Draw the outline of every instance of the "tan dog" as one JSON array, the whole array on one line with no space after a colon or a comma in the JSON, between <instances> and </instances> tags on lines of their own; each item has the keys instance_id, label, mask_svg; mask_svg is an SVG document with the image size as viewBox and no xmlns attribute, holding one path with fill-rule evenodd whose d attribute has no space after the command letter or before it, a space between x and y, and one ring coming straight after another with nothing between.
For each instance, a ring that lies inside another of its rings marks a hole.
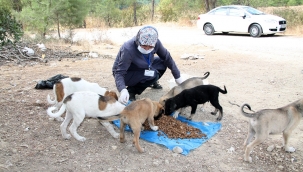
<instances>
[{"instance_id":1,"label":"tan dog","mask_svg":"<svg viewBox=\"0 0 303 172\"><path fill-rule=\"evenodd\" d=\"M269 134L277 134L283 132L284 146L285 151L290 152L294 152L295 148L288 146L288 141L290 136L292 132L298 125L303 115L303 99L300 99L286 106L280 108L274 109L264 109L254 113L247 113L242 109L246 106L250 111L251 109L248 104L243 104L241 107L241 113L245 116L250 118L248 134L247 138L244 143L245 151L244 160L247 161L252 162L252 159L249 154L253 149L256 146L261 143L267 138ZM255 135L255 140L250 143L250 142Z\"/></svg>"},{"instance_id":2,"label":"tan dog","mask_svg":"<svg viewBox=\"0 0 303 172\"><path fill-rule=\"evenodd\" d=\"M195 87L201 85L208 85L202 80L204 80L208 77L210 73L208 72L207 71L204 75L204 77L193 77L186 80L179 85L178 85L174 87L167 93L160 98L159 103L163 106L165 105L165 101L168 99L173 97L180 93L185 89L187 89ZM182 113L182 115L185 108L181 108L176 111L173 116L175 118L177 118L179 113Z\"/></svg>"},{"instance_id":3,"label":"tan dog","mask_svg":"<svg viewBox=\"0 0 303 172\"><path fill-rule=\"evenodd\" d=\"M134 134L134 137L133 142L135 146L140 153L144 152L144 149L140 147L139 143L139 139L142 126L143 122L144 123L147 119L152 130L157 131L159 126L155 126L154 122L154 118L156 119L160 118L163 113L164 113L164 109L162 105L155 101L150 100L149 98L145 98L145 99L138 100L133 102L129 105L125 107L123 111L118 115L110 117L98 117L99 119L104 120L109 120L111 121L120 118L120 142L123 143L125 142L125 133L124 135L125 126L128 124L131 128Z\"/></svg>"}]
</instances>

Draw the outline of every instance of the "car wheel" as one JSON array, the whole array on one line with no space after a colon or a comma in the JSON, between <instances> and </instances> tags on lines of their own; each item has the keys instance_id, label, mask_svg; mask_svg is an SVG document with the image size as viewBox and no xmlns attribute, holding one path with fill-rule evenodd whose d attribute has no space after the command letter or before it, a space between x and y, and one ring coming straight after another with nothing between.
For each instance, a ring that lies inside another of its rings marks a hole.
<instances>
[{"instance_id":1,"label":"car wheel","mask_svg":"<svg viewBox=\"0 0 303 172\"><path fill-rule=\"evenodd\" d=\"M213 35L214 31L213 25L208 23L209 24L205 24L203 28L204 31L206 35Z\"/></svg>"},{"instance_id":2,"label":"car wheel","mask_svg":"<svg viewBox=\"0 0 303 172\"><path fill-rule=\"evenodd\" d=\"M254 24L250 27L249 32L252 37L260 37L262 34L262 29L260 25L258 24Z\"/></svg>"}]
</instances>

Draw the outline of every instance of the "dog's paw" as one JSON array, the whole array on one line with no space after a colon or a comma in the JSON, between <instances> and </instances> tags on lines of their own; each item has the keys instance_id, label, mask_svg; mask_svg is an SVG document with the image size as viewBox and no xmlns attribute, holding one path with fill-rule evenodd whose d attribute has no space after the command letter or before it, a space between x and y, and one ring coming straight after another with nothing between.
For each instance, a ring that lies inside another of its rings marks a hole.
<instances>
[{"instance_id":1,"label":"dog's paw","mask_svg":"<svg viewBox=\"0 0 303 172\"><path fill-rule=\"evenodd\" d=\"M139 150L138 150L140 153L144 153L146 151L142 148Z\"/></svg>"},{"instance_id":2,"label":"dog's paw","mask_svg":"<svg viewBox=\"0 0 303 172\"><path fill-rule=\"evenodd\" d=\"M150 128L154 131L157 131L159 127L157 126L153 126Z\"/></svg>"},{"instance_id":3,"label":"dog's paw","mask_svg":"<svg viewBox=\"0 0 303 172\"><path fill-rule=\"evenodd\" d=\"M84 142L86 139L85 137L80 137L76 140Z\"/></svg>"},{"instance_id":4,"label":"dog's paw","mask_svg":"<svg viewBox=\"0 0 303 172\"><path fill-rule=\"evenodd\" d=\"M244 161L251 163L252 163L252 158L249 156L248 158L244 157Z\"/></svg>"},{"instance_id":5,"label":"dog's paw","mask_svg":"<svg viewBox=\"0 0 303 172\"><path fill-rule=\"evenodd\" d=\"M215 120L220 121L223 119L220 117L219 117Z\"/></svg>"},{"instance_id":6,"label":"dog's paw","mask_svg":"<svg viewBox=\"0 0 303 172\"><path fill-rule=\"evenodd\" d=\"M286 153L287 152L292 152L290 153L295 152L296 149L293 147L289 147L285 148Z\"/></svg>"},{"instance_id":7,"label":"dog's paw","mask_svg":"<svg viewBox=\"0 0 303 172\"><path fill-rule=\"evenodd\" d=\"M179 114L178 112L175 112L173 115L174 118L177 118Z\"/></svg>"},{"instance_id":8,"label":"dog's paw","mask_svg":"<svg viewBox=\"0 0 303 172\"><path fill-rule=\"evenodd\" d=\"M68 140L69 138L70 140L71 136L70 134L65 134L67 135L63 136L63 138Z\"/></svg>"}]
</instances>

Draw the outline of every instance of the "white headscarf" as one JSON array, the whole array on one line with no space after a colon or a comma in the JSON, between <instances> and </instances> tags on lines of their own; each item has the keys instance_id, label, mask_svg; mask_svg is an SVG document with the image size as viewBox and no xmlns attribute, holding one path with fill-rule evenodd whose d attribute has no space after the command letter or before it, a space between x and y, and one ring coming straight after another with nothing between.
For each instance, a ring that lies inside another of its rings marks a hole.
<instances>
[{"instance_id":1,"label":"white headscarf","mask_svg":"<svg viewBox=\"0 0 303 172\"><path fill-rule=\"evenodd\" d=\"M156 29L157 28L155 28L151 26L144 26L146 27L142 27L139 31L136 37L136 41L138 45L145 45L152 46L154 47L157 42L158 38L158 33Z\"/></svg>"}]
</instances>

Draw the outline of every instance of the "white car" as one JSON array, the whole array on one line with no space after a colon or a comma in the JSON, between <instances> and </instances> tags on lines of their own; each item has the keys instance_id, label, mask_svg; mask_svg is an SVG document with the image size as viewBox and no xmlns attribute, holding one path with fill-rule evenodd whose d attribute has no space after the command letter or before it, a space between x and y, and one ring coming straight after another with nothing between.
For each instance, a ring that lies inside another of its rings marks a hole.
<instances>
[{"instance_id":1,"label":"white car","mask_svg":"<svg viewBox=\"0 0 303 172\"><path fill-rule=\"evenodd\" d=\"M260 37L262 34L267 35L273 35L280 32L285 32L286 28L286 19L273 15L266 14L254 8L248 6L236 5L230 5L228 6L221 6L214 9L205 14L199 15L197 22L197 27L204 30L206 35L211 35L217 32L222 32L223 34L227 34L230 32L249 33L253 37Z\"/></svg>"}]
</instances>

